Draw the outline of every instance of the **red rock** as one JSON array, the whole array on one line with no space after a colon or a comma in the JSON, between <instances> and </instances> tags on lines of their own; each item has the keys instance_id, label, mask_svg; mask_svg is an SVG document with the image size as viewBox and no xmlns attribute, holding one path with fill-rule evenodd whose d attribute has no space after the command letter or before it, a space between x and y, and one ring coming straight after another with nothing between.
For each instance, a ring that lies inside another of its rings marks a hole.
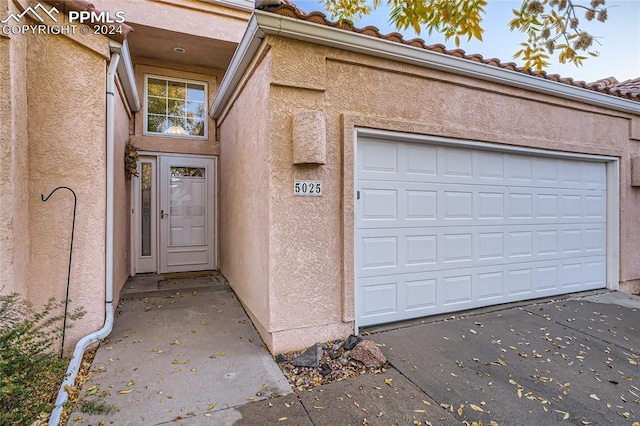
<instances>
[{"instance_id":1,"label":"red rock","mask_svg":"<svg viewBox=\"0 0 640 426\"><path fill-rule=\"evenodd\" d=\"M386 358L377 346L373 340L363 340L354 347L349 356L353 359L361 362L368 368L380 368L387 362Z\"/></svg>"}]
</instances>

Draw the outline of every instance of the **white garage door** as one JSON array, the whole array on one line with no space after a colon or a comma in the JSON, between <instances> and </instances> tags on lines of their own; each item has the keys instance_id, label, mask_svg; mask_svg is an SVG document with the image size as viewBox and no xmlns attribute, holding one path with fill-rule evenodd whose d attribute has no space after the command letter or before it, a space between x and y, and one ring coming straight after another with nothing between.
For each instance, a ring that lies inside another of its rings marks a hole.
<instances>
[{"instance_id":1,"label":"white garage door","mask_svg":"<svg viewBox=\"0 0 640 426\"><path fill-rule=\"evenodd\" d=\"M540 297L606 287L606 222L607 200L606 164L601 162L464 147L445 146L359 137L357 144L356 190L360 192L356 205L356 305L359 326L363 326Z\"/></svg>"}]
</instances>

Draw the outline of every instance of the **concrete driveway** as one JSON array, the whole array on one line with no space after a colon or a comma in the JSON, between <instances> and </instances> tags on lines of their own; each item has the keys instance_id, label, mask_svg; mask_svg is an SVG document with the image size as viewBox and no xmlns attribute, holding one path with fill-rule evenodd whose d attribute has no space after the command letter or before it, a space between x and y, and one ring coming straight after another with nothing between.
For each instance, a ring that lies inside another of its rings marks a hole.
<instances>
[{"instance_id":1,"label":"concrete driveway","mask_svg":"<svg viewBox=\"0 0 640 426\"><path fill-rule=\"evenodd\" d=\"M368 374L305 391L293 393L233 294L225 289L209 293L188 294L180 297L156 297L129 301L121 305L113 334L102 344L91 369L96 372L83 389L84 396L97 396L118 410L105 416L76 411L68 423L81 425L172 424L189 426L210 425L472 425L636 425L640 418L640 297L614 292L593 292L560 299L508 305L363 330L360 337L376 341L392 365L383 374Z\"/></svg>"},{"instance_id":2,"label":"concrete driveway","mask_svg":"<svg viewBox=\"0 0 640 426\"><path fill-rule=\"evenodd\" d=\"M371 336L382 348L393 367L460 422L482 421L483 425L531 425L630 424L640 420L640 311L640 298L620 293L607 292L583 297L473 312L464 317L454 316L431 319L426 323L395 326L373 330Z\"/></svg>"}]
</instances>

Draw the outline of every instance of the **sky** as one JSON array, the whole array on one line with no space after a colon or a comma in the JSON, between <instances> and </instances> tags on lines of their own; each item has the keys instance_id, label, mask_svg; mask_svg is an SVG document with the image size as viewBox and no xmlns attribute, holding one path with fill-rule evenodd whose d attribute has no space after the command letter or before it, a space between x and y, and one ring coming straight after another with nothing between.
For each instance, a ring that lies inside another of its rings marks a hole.
<instances>
[{"instance_id":1,"label":"sky","mask_svg":"<svg viewBox=\"0 0 640 426\"><path fill-rule=\"evenodd\" d=\"M581 68L571 64L561 64L552 58L552 65L544 70L550 73L555 73L578 80L589 82L612 76L621 81L640 77L640 0L606 0L609 18L604 22L580 20L582 28L590 33L601 44L595 43L593 49L599 52L600 56L587 58ZM478 53L487 58L498 58L503 62L515 62L522 66L522 61L514 60L511 55L520 48L518 44L526 40L522 33L509 31L508 24L513 17L512 9L519 9L521 0L488 0L482 25L485 30L482 42L473 40L467 43L461 41L460 47L469 54ZM355 23L357 27L373 25L379 28L382 33L397 31L393 25L388 23L388 10L384 6L385 0L381 0L382 5L370 15ZM426 44L443 43L449 50L456 47L453 40L445 41L443 36L434 32L430 37L425 30L418 36L411 30L401 31L406 40L416 37L424 39ZM307 12L322 9L322 5L314 0L293 0L301 9ZM576 3L587 4L590 0L577 0Z\"/></svg>"}]
</instances>

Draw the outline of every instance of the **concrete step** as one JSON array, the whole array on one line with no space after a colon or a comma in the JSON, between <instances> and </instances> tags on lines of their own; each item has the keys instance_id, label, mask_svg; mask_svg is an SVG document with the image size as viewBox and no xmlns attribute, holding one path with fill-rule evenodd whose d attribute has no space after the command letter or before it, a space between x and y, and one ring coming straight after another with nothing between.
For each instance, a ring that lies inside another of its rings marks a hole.
<instances>
[{"instance_id":1,"label":"concrete step","mask_svg":"<svg viewBox=\"0 0 640 426\"><path fill-rule=\"evenodd\" d=\"M217 271L200 271L193 273L165 274L140 274L128 279L120 293L120 297L128 299L137 298L159 296L169 296L178 293L208 292L230 290L230 287L225 277Z\"/></svg>"}]
</instances>

